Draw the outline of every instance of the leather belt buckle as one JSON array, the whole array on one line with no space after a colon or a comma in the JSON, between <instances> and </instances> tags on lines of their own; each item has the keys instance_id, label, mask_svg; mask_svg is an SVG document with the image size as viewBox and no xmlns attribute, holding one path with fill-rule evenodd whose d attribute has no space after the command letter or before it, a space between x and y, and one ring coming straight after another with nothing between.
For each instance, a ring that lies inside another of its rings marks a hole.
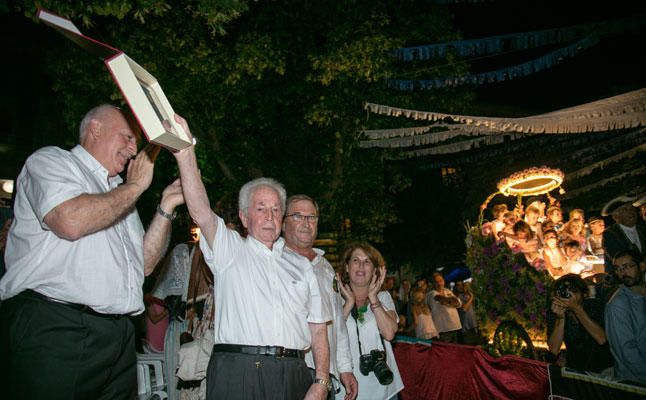
<instances>
[{"instance_id":1,"label":"leather belt buckle","mask_svg":"<svg viewBox=\"0 0 646 400\"><path fill-rule=\"evenodd\" d=\"M268 355L281 358L285 357L285 348L280 346L267 346L267 355Z\"/></svg>"}]
</instances>

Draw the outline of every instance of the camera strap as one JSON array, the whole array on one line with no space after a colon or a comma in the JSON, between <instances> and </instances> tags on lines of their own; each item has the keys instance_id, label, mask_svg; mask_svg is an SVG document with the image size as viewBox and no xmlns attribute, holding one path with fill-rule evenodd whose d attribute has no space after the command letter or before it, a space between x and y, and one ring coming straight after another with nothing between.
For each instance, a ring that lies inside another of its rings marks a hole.
<instances>
[{"instance_id":1,"label":"camera strap","mask_svg":"<svg viewBox=\"0 0 646 400\"><path fill-rule=\"evenodd\" d=\"M356 303L351 311L351 315L355 321L355 326L357 334L357 338L359 350L359 356L363 355L361 345L359 328L358 327L359 323L358 318L358 311ZM387 358L387 354L383 337L379 331L379 334L380 338L382 345L382 346L384 353L384 360L388 359ZM378 330L378 325L377 328Z\"/></svg>"}]
</instances>

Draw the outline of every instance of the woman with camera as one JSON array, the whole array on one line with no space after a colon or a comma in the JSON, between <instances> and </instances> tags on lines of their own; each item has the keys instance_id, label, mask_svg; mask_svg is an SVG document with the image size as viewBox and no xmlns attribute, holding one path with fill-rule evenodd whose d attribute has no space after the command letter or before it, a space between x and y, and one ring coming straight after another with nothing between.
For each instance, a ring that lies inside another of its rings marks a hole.
<instances>
[{"instance_id":1,"label":"woman with camera","mask_svg":"<svg viewBox=\"0 0 646 400\"><path fill-rule=\"evenodd\" d=\"M551 311L547 315L548 329L548 344L550 352L556 356L560 351L561 345L564 341L566 348L566 366L575 369L594 372L598 373L613 366L614 361L610 352L604 328L604 303L601 299L588 298L588 287L586 283L578 274L567 274L555 281L555 290L552 299Z\"/></svg>"},{"instance_id":2,"label":"woman with camera","mask_svg":"<svg viewBox=\"0 0 646 400\"><path fill-rule=\"evenodd\" d=\"M381 290L386 274L384 261L379 251L367 243L357 243L348 247L344 254L345 279L338 278L341 293L345 300L343 311L349 335L355 375L359 385L357 399L385 400L395 396L404 388L394 356L390 342L395 336L398 326L398 319L393 301L389 293ZM337 395L337 399L344 399L343 390Z\"/></svg>"}]
</instances>

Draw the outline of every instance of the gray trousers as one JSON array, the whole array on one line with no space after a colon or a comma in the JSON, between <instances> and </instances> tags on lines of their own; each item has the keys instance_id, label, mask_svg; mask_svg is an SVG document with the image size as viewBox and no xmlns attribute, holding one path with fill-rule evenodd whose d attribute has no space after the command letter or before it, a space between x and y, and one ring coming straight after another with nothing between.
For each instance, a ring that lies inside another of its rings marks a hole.
<instances>
[{"instance_id":1,"label":"gray trousers","mask_svg":"<svg viewBox=\"0 0 646 400\"><path fill-rule=\"evenodd\" d=\"M254 400L302 400L313 381L308 368L303 359L286 357L282 358L234 353L213 352L211 356L207 371L207 400L227 399Z\"/></svg>"}]
</instances>

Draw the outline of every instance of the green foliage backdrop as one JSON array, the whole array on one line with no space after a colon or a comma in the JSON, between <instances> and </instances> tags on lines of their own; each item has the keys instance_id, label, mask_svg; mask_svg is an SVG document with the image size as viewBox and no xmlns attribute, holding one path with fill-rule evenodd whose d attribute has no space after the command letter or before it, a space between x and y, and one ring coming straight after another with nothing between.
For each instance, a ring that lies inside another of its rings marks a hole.
<instances>
[{"instance_id":1,"label":"green foliage backdrop","mask_svg":"<svg viewBox=\"0 0 646 400\"><path fill-rule=\"evenodd\" d=\"M243 183L257 176L271 176L283 182L290 193L307 193L319 201L323 212L321 230L381 242L385 226L396 221L393 197L411 183L398 167L386 162L381 151L358 150L357 144L361 129L385 126L393 121L369 120L362 106L366 100L458 112L472 99L468 89L441 90L432 93L404 94L386 89L386 79L405 70L408 77L427 77L464 72L467 67L450 58L420 65L397 65L389 52L404 44L450 40L458 37L450 28L450 17L441 7L384 1L329 2L307 1L258 2L221 0L175 1L140 0L94 3L62 1L26 1L0 11L21 13L35 22L36 8L42 7L71 19L84 33L121 49L156 76L177 113L186 117L197 140L200 167L213 206L232 219L236 214L237 191ZM52 83L59 111L66 127L63 145L74 145L78 121L89 108L104 102L123 104L121 95L101 62L44 26L39 32L51 44L45 52L45 71ZM163 154L157 163L155 180L139 206L144 218L152 212L159 193L176 173L171 155Z\"/></svg>"}]
</instances>

